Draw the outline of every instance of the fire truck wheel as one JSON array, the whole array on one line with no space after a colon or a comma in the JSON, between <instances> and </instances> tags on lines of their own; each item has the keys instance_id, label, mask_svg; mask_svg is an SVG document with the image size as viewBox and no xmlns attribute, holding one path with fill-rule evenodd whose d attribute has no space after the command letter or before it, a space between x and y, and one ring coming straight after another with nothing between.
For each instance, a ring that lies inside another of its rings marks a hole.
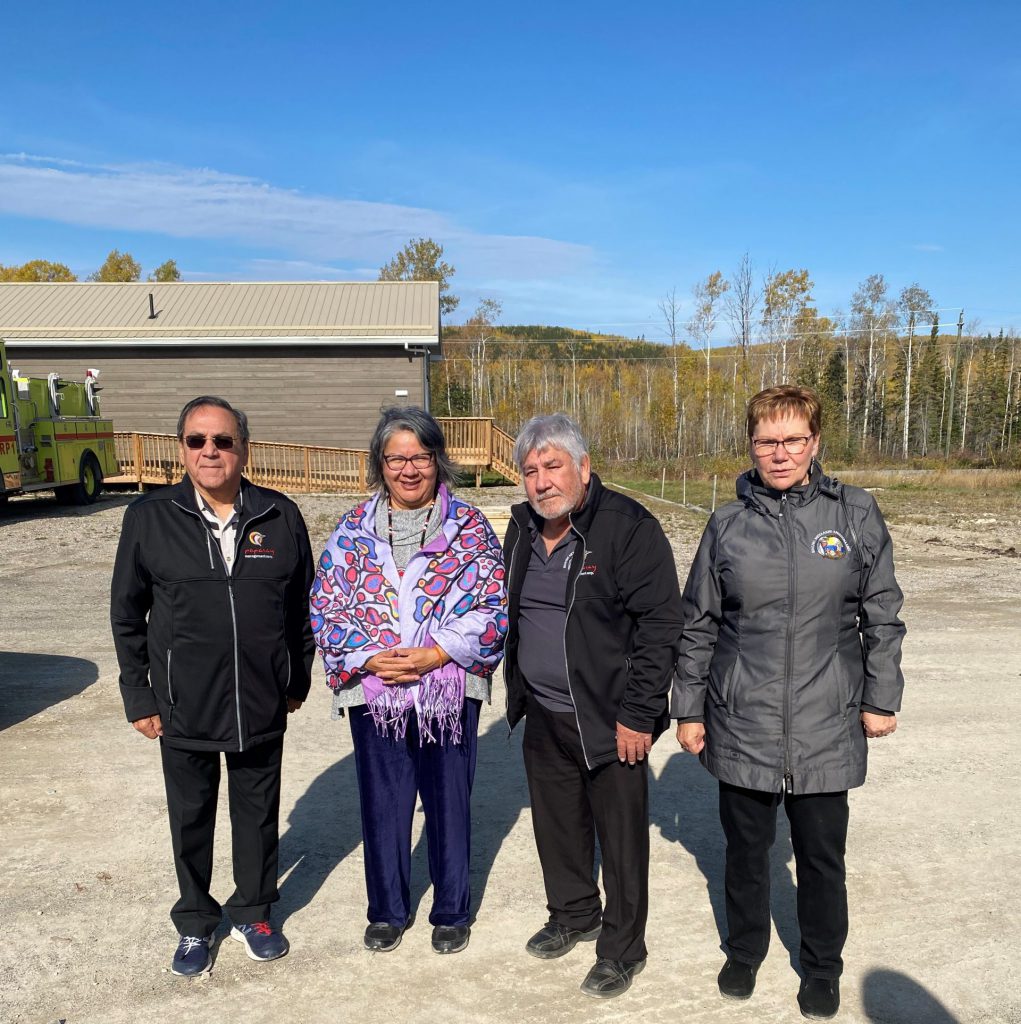
<instances>
[{"instance_id":1,"label":"fire truck wheel","mask_svg":"<svg viewBox=\"0 0 1021 1024\"><path fill-rule=\"evenodd\" d=\"M81 461L79 469L79 480L78 484L58 489L58 499L64 498L59 491L65 491L70 503L81 505L91 504L95 502L102 485L102 471L97 459L91 452L86 452Z\"/></svg>"}]
</instances>

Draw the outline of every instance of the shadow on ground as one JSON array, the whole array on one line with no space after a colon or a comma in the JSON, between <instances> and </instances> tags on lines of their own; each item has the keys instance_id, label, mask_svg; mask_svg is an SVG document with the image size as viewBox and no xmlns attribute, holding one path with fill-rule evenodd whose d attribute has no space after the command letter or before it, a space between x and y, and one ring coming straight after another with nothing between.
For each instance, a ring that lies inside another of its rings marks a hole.
<instances>
[{"instance_id":1,"label":"shadow on ground","mask_svg":"<svg viewBox=\"0 0 1021 1024\"><path fill-rule=\"evenodd\" d=\"M862 995L863 1006L867 1020L880 1024L961 1024L959 1018L944 1007L940 1001L921 985L903 973L891 970L872 970L864 977Z\"/></svg>"},{"instance_id":2,"label":"shadow on ground","mask_svg":"<svg viewBox=\"0 0 1021 1024\"><path fill-rule=\"evenodd\" d=\"M96 663L80 658L47 654L0 651L0 731L32 717L48 708L80 693L97 680L99 672Z\"/></svg>"},{"instance_id":3,"label":"shadow on ground","mask_svg":"<svg viewBox=\"0 0 1021 1024\"><path fill-rule=\"evenodd\" d=\"M679 750L667 762L657 779L650 780L650 821L668 841L680 844L694 860L706 881L706 895L712 907L722 947L727 932L724 889L725 844L718 813L718 783L694 757ZM800 937L796 913L796 891L791 873L793 854L786 815L780 807L777 814L777 834L771 853L771 910L778 936L788 953L792 967L798 970ZM668 736L660 742L670 742Z\"/></svg>"},{"instance_id":4,"label":"shadow on ground","mask_svg":"<svg viewBox=\"0 0 1021 1024\"><path fill-rule=\"evenodd\" d=\"M0 502L0 526L6 523L35 519L41 520L65 518L79 518L92 515L111 508L124 507L140 495L133 491L129 493L101 493L94 504L88 505L61 505L51 492L41 492L12 498L5 502Z\"/></svg>"},{"instance_id":5,"label":"shadow on ground","mask_svg":"<svg viewBox=\"0 0 1021 1024\"><path fill-rule=\"evenodd\" d=\"M287 819L286 830L281 830L279 872L285 879L279 886L280 900L273 913L281 926L291 914L307 906L335 868L361 844L360 813L353 752L345 756L322 772L297 800ZM346 722L330 723L339 728L348 728ZM287 770L285 746L284 772Z\"/></svg>"}]
</instances>

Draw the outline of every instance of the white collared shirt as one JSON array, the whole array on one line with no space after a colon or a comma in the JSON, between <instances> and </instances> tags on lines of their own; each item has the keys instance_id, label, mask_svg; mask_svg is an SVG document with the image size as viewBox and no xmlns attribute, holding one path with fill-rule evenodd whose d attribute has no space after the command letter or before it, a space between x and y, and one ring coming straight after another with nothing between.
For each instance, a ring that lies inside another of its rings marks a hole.
<instances>
[{"instance_id":1,"label":"white collared shirt","mask_svg":"<svg viewBox=\"0 0 1021 1024\"><path fill-rule=\"evenodd\" d=\"M242 505L242 499L240 489L236 498L232 512L225 520L221 520L200 493L196 490L196 500L200 513L209 525L210 530L218 541L227 570L229 575L232 570L236 552L236 535L239 524Z\"/></svg>"}]
</instances>

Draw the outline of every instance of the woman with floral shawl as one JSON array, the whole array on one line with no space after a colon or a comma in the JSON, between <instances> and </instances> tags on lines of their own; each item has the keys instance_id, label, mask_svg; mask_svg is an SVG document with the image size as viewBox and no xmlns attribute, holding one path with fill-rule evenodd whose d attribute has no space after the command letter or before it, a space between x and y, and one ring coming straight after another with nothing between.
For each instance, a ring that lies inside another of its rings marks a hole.
<instances>
[{"instance_id":1,"label":"woman with floral shawl","mask_svg":"<svg viewBox=\"0 0 1021 1024\"><path fill-rule=\"evenodd\" d=\"M349 712L360 798L369 919L364 941L368 950L386 952L397 948L410 916L411 824L418 796L422 800L434 896L430 917L433 950L452 954L466 948L469 938L470 797L475 767L478 724L482 700L490 700L492 673L501 659L507 624L503 566L499 542L481 511L450 494L455 475L440 427L430 414L412 406L385 410L371 441L368 476L376 494L343 515L321 556L311 594L311 622L334 696L334 718Z\"/></svg>"}]
</instances>

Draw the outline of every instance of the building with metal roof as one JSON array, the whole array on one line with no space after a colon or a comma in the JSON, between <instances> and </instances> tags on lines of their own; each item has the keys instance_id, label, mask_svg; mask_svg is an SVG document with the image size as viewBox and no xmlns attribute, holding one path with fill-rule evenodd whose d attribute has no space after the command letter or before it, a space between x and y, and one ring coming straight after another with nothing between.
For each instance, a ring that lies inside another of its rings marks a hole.
<instances>
[{"instance_id":1,"label":"building with metal roof","mask_svg":"<svg viewBox=\"0 0 1021 1024\"><path fill-rule=\"evenodd\" d=\"M117 430L168 432L175 428L178 411L190 398L208 393L221 395L248 413L256 439L365 448L382 407L398 404L428 405L428 358L440 348L439 291L437 282L61 282L57 283L0 283L0 336L7 341L10 359L23 373L83 378L86 367L99 369L104 414L114 419Z\"/></svg>"}]
</instances>

